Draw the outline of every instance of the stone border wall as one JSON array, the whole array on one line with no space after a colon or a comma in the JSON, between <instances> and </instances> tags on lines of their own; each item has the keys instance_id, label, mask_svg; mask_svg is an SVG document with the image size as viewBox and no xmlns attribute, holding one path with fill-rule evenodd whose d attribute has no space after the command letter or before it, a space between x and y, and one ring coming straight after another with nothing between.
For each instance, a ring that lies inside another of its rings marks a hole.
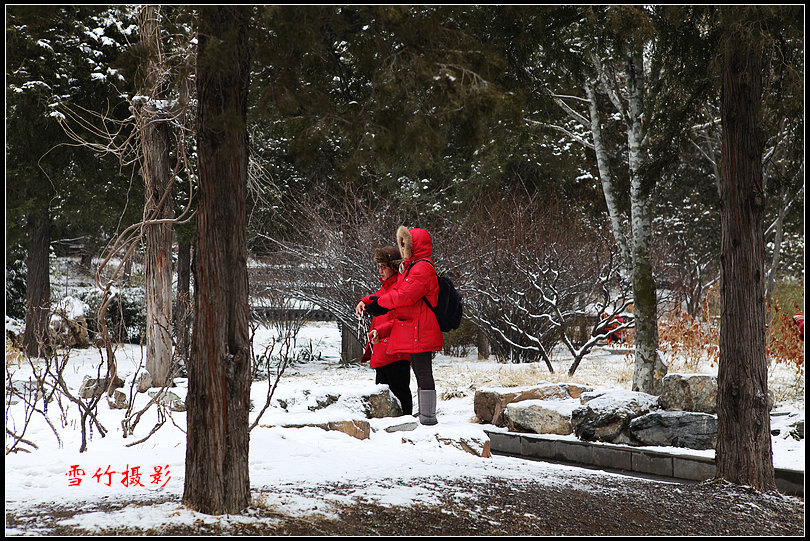
<instances>
[{"instance_id":1,"label":"stone border wall","mask_svg":"<svg viewBox=\"0 0 810 541\"><path fill-rule=\"evenodd\" d=\"M585 465L602 469L615 470L695 481L703 481L715 478L715 462L713 458L670 453L608 443L568 440L536 434L490 431L485 431L490 439L490 446L493 453L527 458ZM779 468L775 468L777 488L785 494L804 497L804 471Z\"/></svg>"}]
</instances>

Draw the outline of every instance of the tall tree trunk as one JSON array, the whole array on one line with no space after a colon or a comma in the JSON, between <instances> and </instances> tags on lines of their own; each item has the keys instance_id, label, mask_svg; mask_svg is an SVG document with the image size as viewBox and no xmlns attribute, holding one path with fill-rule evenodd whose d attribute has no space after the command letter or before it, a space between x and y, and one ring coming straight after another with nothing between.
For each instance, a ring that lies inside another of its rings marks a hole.
<instances>
[{"instance_id":1,"label":"tall tree trunk","mask_svg":"<svg viewBox=\"0 0 810 541\"><path fill-rule=\"evenodd\" d=\"M42 214L31 218L27 265L27 300L24 333L22 347L25 354L31 357L43 357L50 349L50 342L48 334L51 296L49 268L49 257L51 234L51 223L46 210Z\"/></svg>"},{"instance_id":2,"label":"tall tree trunk","mask_svg":"<svg viewBox=\"0 0 810 541\"><path fill-rule=\"evenodd\" d=\"M644 70L641 50L632 53L627 62L628 110L629 119L628 134L628 158L631 186L631 209L633 232L632 236L633 290L635 325L635 364L632 390L653 394L660 394L661 382L666 372L666 367L660 359L658 353L657 308L656 286L652 271L651 253L652 231L652 221L649 208L651 187L649 182L645 182L642 169L645 160L643 149L644 131L642 123L643 105Z\"/></svg>"},{"instance_id":3,"label":"tall tree trunk","mask_svg":"<svg viewBox=\"0 0 810 541\"><path fill-rule=\"evenodd\" d=\"M489 359L491 354L489 338L482 330L478 330L476 334L476 342L479 360Z\"/></svg>"},{"instance_id":4,"label":"tall tree trunk","mask_svg":"<svg viewBox=\"0 0 810 541\"><path fill-rule=\"evenodd\" d=\"M246 116L249 75L249 53L246 36L250 8L245 6L206 6L200 7L197 60L199 195L197 245L194 256L195 308L187 401L187 441L183 503L196 510L210 514L237 513L250 504L249 460L249 426L250 360L246 222L247 158Z\"/></svg>"},{"instance_id":5,"label":"tall tree trunk","mask_svg":"<svg viewBox=\"0 0 810 541\"><path fill-rule=\"evenodd\" d=\"M718 383L718 437L716 449L717 476L735 483L749 485L761 490L773 490L775 486L772 457L765 349L766 331L766 309L764 301L764 243L763 226L764 200L762 170L762 144L758 136L757 121L761 103L762 79L762 50L752 25L745 25L738 12L742 9L731 7L723 10L726 41L723 52L721 115L722 122L721 209L721 248L722 302ZM753 7L741 11L749 15Z\"/></svg>"},{"instance_id":6,"label":"tall tree trunk","mask_svg":"<svg viewBox=\"0 0 810 541\"><path fill-rule=\"evenodd\" d=\"M153 100L136 109L142 152L141 172L145 185L145 207L144 212L146 220L170 220L174 217L169 160L169 125L159 107L155 107L154 101L163 98L162 65L162 51L157 8L153 6L144 6L139 9L139 29L142 45L148 56L145 65L145 79L141 92ZM151 376L153 386L163 387L168 381L172 360L172 223L152 223L145 227L146 321L147 340L146 367Z\"/></svg>"},{"instance_id":7,"label":"tall tree trunk","mask_svg":"<svg viewBox=\"0 0 810 541\"><path fill-rule=\"evenodd\" d=\"M191 244L188 240L178 242L177 273L176 344L176 357L187 362L189 357L190 339L191 298L190 295L190 270Z\"/></svg>"}]
</instances>

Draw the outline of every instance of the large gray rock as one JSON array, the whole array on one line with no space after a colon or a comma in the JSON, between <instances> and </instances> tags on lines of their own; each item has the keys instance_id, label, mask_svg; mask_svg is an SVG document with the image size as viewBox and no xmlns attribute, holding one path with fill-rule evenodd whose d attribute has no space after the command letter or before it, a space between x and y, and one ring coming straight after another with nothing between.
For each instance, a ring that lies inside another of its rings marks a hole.
<instances>
[{"instance_id":1,"label":"large gray rock","mask_svg":"<svg viewBox=\"0 0 810 541\"><path fill-rule=\"evenodd\" d=\"M684 447L694 449L712 449L716 446L717 428L717 419L715 415L697 412L675 411L655 411L634 419L629 423L629 435L643 445Z\"/></svg>"},{"instance_id":2,"label":"large gray rock","mask_svg":"<svg viewBox=\"0 0 810 541\"><path fill-rule=\"evenodd\" d=\"M104 378L96 379L89 376L85 375L82 383L79 389L78 393L81 398L88 399L100 396L106 392L108 387L108 379ZM124 381L120 378L116 376L113 381L113 388L120 388L124 386Z\"/></svg>"},{"instance_id":3,"label":"large gray rock","mask_svg":"<svg viewBox=\"0 0 810 541\"><path fill-rule=\"evenodd\" d=\"M546 401L536 400L530 400L509 404L506 409L507 425L510 431L526 431L541 434L550 434L567 435L573 432L571 421L571 417L573 410L580 406L579 400L574 399L566 400L550 400Z\"/></svg>"},{"instance_id":4,"label":"large gray rock","mask_svg":"<svg viewBox=\"0 0 810 541\"><path fill-rule=\"evenodd\" d=\"M708 413L715 414L717 410L717 380L716 376L704 374L685 374L673 373L665 376L662 381L661 404L664 409Z\"/></svg>"},{"instance_id":5,"label":"large gray rock","mask_svg":"<svg viewBox=\"0 0 810 541\"><path fill-rule=\"evenodd\" d=\"M506 419L504 415L507 406L512 403L528 400L547 400L551 399L562 400L569 398L568 391L557 384L547 383L532 387L514 388L497 388L476 390L474 401L474 410L477 417L484 423L490 423L497 426L506 426Z\"/></svg>"},{"instance_id":6,"label":"large gray rock","mask_svg":"<svg viewBox=\"0 0 810 541\"><path fill-rule=\"evenodd\" d=\"M376 392L371 394L365 395L362 400L364 412L367 418L399 417L403 414L401 406L399 402L387 386L385 386Z\"/></svg>"},{"instance_id":7,"label":"large gray rock","mask_svg":"<svg viewBox=\"0 0 810 541\"><path fill-rule=\"evenodd\" d=\"M186 407L182 399L174 393L169 391L163 391L151 390L146 393L151 397L154 398L156 402L168 407L171 411L180 412L186 411Z\"/></svg>"},{"instance_id":8,"label":"large gray rock","mask_svg":"<svg viewBox=\"0 0 810 541\"><path fill-rule=\"evenodd\" d=\"M634 443L626 431L632 420L660 408L659 397L640 392L626 391L609 391L574 409L572 413L571 421L574 432L578 438L589 441L600 441L624 444Z\"/></svg>"}]
</instances>

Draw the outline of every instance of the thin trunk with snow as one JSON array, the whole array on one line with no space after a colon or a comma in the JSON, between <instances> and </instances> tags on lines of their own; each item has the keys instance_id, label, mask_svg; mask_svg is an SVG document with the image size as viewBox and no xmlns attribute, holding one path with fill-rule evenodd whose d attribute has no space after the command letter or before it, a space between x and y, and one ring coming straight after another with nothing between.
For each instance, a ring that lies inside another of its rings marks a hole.
<instances>
[{"instance_id":1,"label":"thin trunk with snow","mask_svg":"<svg viewBox=\"0 0 810 541\"><path fill-rule=\"evenodd\" d=\"M615 188L609 165L609 160L601 129L601 121L593 82L588 82L584 87L589 100L590 126L600 179L610 220L612 233L619 249L624 267L629 272L632 268L632 259L627 244L622 222L622 214L620 210Z\"/></svg>"},{"instance_id":2,"label":"thin trunk with snow","mask_svg":"<svg viewBox=\"0 0 810 541\"><path fill-rule=\"evenodd\" d=\"M136 107L136 112L142 151L141 173L145 184L145 200L144 217L147 222L145 227L146 321L146 368L151 376L153 385L163 387L169 379L172 357L172 223L147 223L152 220L170 220L174 217L169 160L169 126L162 114L151 102L161 97L161 55L160 28L156 6L142 6L139 11L139 31L144 48L148 53L145 67L146 77L142 93L154 100Z\"/></svg>"},{"instance_id":3,"label":"thin trunk with snow","mask_svg":"<svg viewBox=\"0 0 810 541\"><path fill-rule=\"evenodd\" d=\"M631 214L633 233L632 239L633 289L635 324L635 365L633 381L633 390L659 395L662 380L667 371L658 355L657 304L656 286L652 271L651 249L652 237L652 221L650 213L651 189L644 179L642 169L644 162L643 90L644 80L642 55L639 50L630 55L627 65L628 93L628 159L631 187Z\"/></svg>"}]
</instances>

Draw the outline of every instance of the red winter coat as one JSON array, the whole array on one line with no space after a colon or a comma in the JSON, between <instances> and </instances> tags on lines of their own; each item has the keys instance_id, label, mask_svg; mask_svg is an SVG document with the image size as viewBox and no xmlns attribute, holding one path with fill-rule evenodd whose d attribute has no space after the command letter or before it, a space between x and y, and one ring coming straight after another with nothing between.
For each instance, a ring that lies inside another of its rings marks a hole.
<instances>
[{"instance_id":1,"label":"red winter coat","mask_svg":"<svg viewBox=\"0 0 810 541\"><path fill-rule=\"evenodd\" d=\"M367 345L362 361L369 360L371 368L378 368L392 363L399 360L406 360L410 361L410 355L402 353L392 354L387 351L387 346L388 338L394 325L393 320L393 312L390 312L373 318L369 330L377 330L380 340L377 344ZM376 292L361 299L362 302L367 305L372 302L371 296L380 296L395 287L399 274L395 274L382 283L382 287Z\"/></svg>"},{"instance_id":2,"label":"red winter coat","mask_svg":"<svg viewBox=\"0 0 810 541\"><path fill-rule=\"evenodd\" d=\"M398 237L405 236L409 249L410 255L402 264L396 286L382 295L377 302L381 307L390 309L393 325L385 350L391 353L417 353L443 350L443 337L434 313L421 298L426 297L432 306L437 305L439 288L437 276L432 263L416 261L420 259L430 259L432 252L432 239L426 230L417 228L408 230L401 226Z\"/></svg>"}]
</instances>

